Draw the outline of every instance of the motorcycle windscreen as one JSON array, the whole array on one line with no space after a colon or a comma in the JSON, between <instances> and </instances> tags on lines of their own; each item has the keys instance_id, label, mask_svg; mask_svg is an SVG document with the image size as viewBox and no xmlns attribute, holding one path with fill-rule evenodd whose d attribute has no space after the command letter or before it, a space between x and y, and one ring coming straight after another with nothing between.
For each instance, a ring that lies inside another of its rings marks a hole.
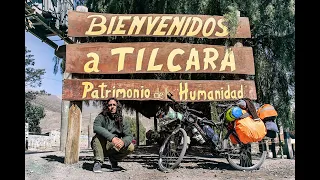
<instances>
[{"instance_id":1,"label":"motorcycle windscreen","mask_svg":"<svg viewBox=\"0 0 320 180\"><path fill-rule=\"evenodd\" d=\"M181 113L174 111L170 106L167 114L165 117L165 118L176 119L176 118L180 120L182 120L183 115Z\"/></svg>"}]
</instances>

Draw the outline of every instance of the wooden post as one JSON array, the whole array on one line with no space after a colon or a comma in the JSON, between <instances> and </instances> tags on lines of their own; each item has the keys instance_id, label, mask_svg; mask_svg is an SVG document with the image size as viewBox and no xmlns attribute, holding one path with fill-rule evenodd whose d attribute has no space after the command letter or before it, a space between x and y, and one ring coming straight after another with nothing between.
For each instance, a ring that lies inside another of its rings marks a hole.
<instances>
[{"instance_id":1,"label":"wooden post","mask_svg":"<svg viewBox=\"0 0 320 180\"><path fill-rule=\"evenodd\" d=\"M137 110L136 111L136 145L139 146L140 139L139 138L139 114Z\"/></svg>"},{"instance_id":2,"label":"wooden post","mask_svg":"<svg viewBox=\"0 0 320 180\"><path fill-rule=\"evenodd\" d=\"M271 144L272 157L275 158L277 158L276 150L275 146L276 148L275 143L275 141L273 137L271 140L272 143Z\"/></svg>"},{"instance_id":3,"label":"wooden post","mask_svg":"<svg viewBox=\"0 0 320 180\"><path fill-rule=\"evenodd\" d=\"M61 118L60 135L60 151L64 152L65 151L65 147L67 135L68 117L68 113L70 106L70 101L62 100L61 103ZM63 79L70 79L72 78L72 74L68 73L64 73L63 75Z\"/></svg>"},{"instance_id":4,"label":"wooden post","mask_svg":"<svg viewBox=\"0 0 320 180\"><path fill-rule=\"evenodd\" d=\"M67 129L67 136L65 146L65 161L63 161L67 164L73 164L78 162L79 160L80 145L79 147L81 131L82 113L82 101L69 101L70 105L71 105L70 109L67 110L66 106L65 104L63 108L68 112L68 121L64 121L64 119L60 119L65 123L68 122ZM78 6L76 9L77 11L88 12L88 8L84 7L79 8ZM72 39L75 43L76 38L73 37ZM72 79L71 73L68 78ZM65 111L63 114L66 115ZM65 73L66 75L69 73Z\"/></svg>"},{"instance_id":5,"label":"wooden post","mask_svg":"<svg viewBox=\"0 0 320 180\"><path fill-rule=\"evenodd\" d=\"M69 110L68 117L68 125L67 138L65 150L65 158L64 163L67 164L73 164L78 162L79 160L80 146L79 147L80 140L81 130L82 112L81 114L82 105L82 101L73 101L75 102L71 102L71 106Z\"/></svg>"},{"instance_id":6,"label":"wooden post","mask_svg":"<svg viewBox=\"0 0 320 180\"><path fill-rule=\"evenodd\" d=\"M157 131L158 129L158 125L156 116L154 116L154 131Z\"/></svg>"}]
</instances>

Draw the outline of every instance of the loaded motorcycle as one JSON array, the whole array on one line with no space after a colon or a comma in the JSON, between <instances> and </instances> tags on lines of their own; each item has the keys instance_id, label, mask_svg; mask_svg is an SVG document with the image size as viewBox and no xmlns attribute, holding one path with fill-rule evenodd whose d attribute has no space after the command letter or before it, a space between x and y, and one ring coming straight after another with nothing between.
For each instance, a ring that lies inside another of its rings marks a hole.
<instances>
[{"instance_id":1,"label":"loaded motorcycle","mask_svg":"<svg viewBox=\"0 0 320 180\"><path fill-rule=\"evenodd\" d=\"M160 147L158 165L160 170L166 172L177 168L182 161L190 144L190 138L195 141L210 148L210 152L214 155L226 158L230 165L237 170L252 170L259 169L266 158L266 146L263 140L257 142L245 143L241 142L231 122L226 121L226 113L231 111L230 109L237 106L237 103L223 104L217 104L217 106L223 109L221 113L218 114L218 120L216 121L210 120L205 117L202 117L203 113L194 109L189 108L186 103L178 102L171 97L173 96L170 92L166 95L173 105L167 111L159 110L156 116L159 120L160 127L168 130L169 132L167 136ZM233 136L236 143L232 142L230 136Z\"/></svg>"}]
</instances>

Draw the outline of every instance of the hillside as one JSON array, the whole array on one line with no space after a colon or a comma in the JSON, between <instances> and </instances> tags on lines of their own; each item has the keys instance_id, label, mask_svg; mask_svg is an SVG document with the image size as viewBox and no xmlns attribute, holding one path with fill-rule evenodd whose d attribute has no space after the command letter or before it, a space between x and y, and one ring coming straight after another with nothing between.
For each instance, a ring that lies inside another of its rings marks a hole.
<instances>
[{"instance_id":1,"label":"hillside","mask_svg":"<svg viewBox=\"0 0 320 180\"><path fill-rule=\"evenodd\" d=\"M41 95L43 96L39 96L32 102L36 105L44 107L46 115L46 117L40 121L40 126L43 134L51 131L54 130L60 131L61 121L61 98L55 95ZM82 121L81 128L82 134L87 134L88 132L88 126L91 119L91 124L95 118L101 110L101 107L96 107L92 105L91 101L89 106L83 104L82 111ZM139 117L146 130L147 131L152 128L153 128L153 118L149 119L139 114ZM135 118L135 113L131 113L125 111L123 116L129 116Z\"/></svg>"}]
</instances>

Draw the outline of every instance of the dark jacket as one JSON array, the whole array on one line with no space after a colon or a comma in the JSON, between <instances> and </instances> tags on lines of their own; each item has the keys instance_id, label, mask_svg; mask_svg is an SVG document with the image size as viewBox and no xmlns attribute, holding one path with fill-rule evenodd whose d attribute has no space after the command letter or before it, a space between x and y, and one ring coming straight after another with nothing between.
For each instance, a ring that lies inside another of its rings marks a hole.
<instances>
[{"instance_id":1,"label":"dark jacket","mask_svg":"<svg viewBox=\"0 0 320 180\"><path fill-rule=\"evenodd\" d=\"M112 138L116 136L116 137L121 138L124 142L124 146L127 147L132 142L133 138L133 137L132 133L130 129L130 125L128 121L124 119L122 125L123 129L121 133L119 129L118 129L115 121L109 118L111 117L107 116L103 116L102 114L100 114L95 118L94 122L93 127L94 132L104 137L109 141L112 141Z\"/></svg>"}]
</instances>

